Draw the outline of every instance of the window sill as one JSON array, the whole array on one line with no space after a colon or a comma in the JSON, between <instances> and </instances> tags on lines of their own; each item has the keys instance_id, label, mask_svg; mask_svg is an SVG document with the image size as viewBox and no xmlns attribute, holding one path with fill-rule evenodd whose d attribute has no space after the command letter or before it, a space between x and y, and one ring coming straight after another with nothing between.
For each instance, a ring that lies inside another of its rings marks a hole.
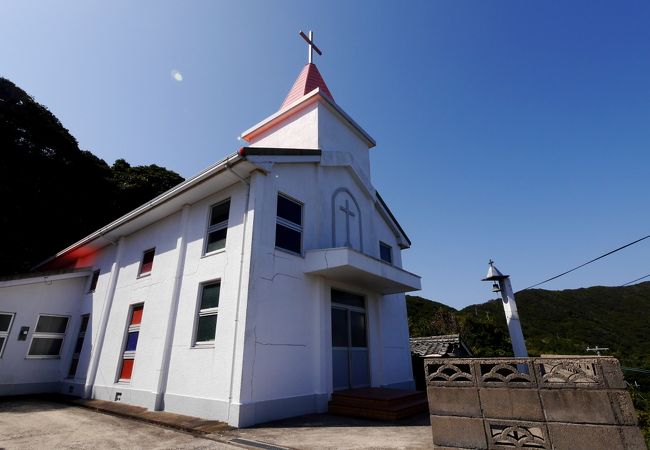
<instances>
[{"instance_id":1,"label":"window sill","mask_svg":"<svg viewBox=\"0 0 650 450\"><path fill-rule=\"evenodd\" d=\"M150 272L142 273L144 274L139 274L137 277L137 279L145 278L151 276L151 272L152 274L151 270Z\"/></svg>"},{"instance_id":2,"label":"window sill","mask_svg":"<svg viewBox=\"0 0 650 450\"><path fill-rule=\"evenodd\" d=\"M305 258L304 254L300 253L293 252L293 251L281 248L276 246L275 249L277 251L302 258L304 259Z\"/></svg>"},{"instance_id":3,"label":"window sill","mask_svg":"<svg viewBox=\"0 0 650 450\"><path fill-rule=\"evenodd\" d=\"M212 343L195 343L192 347L191 345L190 349L211 349L215 348L215 347L214 343L210 342Z\"/></svg>"},{"instance_id":4,"label":"window sill","mask_svg":"<svg viewBox=\"0 0 650 450\"><path fill-rule=\"evenodd\" d=\"M38 360L45 359L53 360L56 359L60 359L60 355L54 355L56 356L48 355L28 355L24 358L27 359L40 359Z\"/></svg>"},{"instance_id":5,"label":"window sill","mask_svg":"<svg viewBox=\"0 0 650 450\"><path fill-rule=\"evenodd\" d=\"M224 248L212 251L211 252L202 254L201 258L203 258L213 256L225 252L225 246Z\"/></svg>"},{"instance_id":6,"label":"window sill","mask_svg":"<svg viewBox=\"0 0 650 450\"><path fill-rule=\"evenodd\" d=\"M124 385L129 385L131 382L131 380L129 379L119 379L113 384Z\"/></svg>"}]
</instances>

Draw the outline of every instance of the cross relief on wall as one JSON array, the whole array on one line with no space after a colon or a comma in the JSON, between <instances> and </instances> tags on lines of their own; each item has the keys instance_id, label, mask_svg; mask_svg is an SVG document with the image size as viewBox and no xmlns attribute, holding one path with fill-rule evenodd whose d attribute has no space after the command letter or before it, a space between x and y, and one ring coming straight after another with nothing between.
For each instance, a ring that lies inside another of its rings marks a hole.
<instances>
[{"instance_id":1,"label":"cross relief on wall","mask_svg":"<svg viewBox=\"0 0 650 450\"><path fill-rule=\"evenodd\" d=\"M363 250L362 237L362 226L361 213L357 201L346 188L339 188L334 193L332 199L332 225L333 247L346 247L361 251Z\"/></svg>"}]
</instances>

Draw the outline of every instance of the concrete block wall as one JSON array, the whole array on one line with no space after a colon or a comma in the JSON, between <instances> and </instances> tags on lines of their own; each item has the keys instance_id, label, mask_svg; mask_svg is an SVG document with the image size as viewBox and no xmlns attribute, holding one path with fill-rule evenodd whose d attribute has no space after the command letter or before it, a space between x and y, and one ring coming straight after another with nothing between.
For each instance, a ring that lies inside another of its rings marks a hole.
<instances>
[{"instance_id":1,"label":"concrete block wall","mask_svg":"<svg viewBox=\"0 0 650 450\"><path fill-rule=\"evenodd\" d=\"M488 359L427 359L424 364L434 448L459 449L510 449L514 448L591 450L596 449L609 449L642 450L647 449L637 422L631 398L627 391L618 361L610 357L577 357L563 357Z\"/></svg>"}]
</instances>

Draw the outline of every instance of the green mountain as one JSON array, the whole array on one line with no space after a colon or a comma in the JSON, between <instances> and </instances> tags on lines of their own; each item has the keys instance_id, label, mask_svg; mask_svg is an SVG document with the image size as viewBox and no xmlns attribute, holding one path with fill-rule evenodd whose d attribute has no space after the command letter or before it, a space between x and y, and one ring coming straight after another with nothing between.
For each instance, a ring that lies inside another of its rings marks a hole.
<instances>
[{"instance_id":1,"label":"green mountain","mask_svg":"<svg viewBox=\"0 0 650 450\"><path fill-rule=\"evenodd\" d=\"M125 160L117 160L112 167L88 151L81 150L76 140L50 111L9 80L0 77L0 195L3 210L0 216L0 275L26 272L36 264L118 217L183 181L178 174L155 165L131 167Z\"/></svg>"},{"instance_id":2,"label":"green mountain","mask_svg":"<svg viewBox=\"0 0 650 450\"><path fill-rule=\"evenodd\" d=\"M558 291L538 289L523 291L516 294L517 305L528 349L531 355L550 354L587 354L586 347L609 347L607 354L615 356L626 366L650 368L650 281L626 287L595 287ZM458 311L445 305L418 297L406 296L411 336L455 333L460 332L475 354L482 356L495 356L512 354L501 299L492 300L482 304L472 305Z\"/></svg>"}]
</instances>

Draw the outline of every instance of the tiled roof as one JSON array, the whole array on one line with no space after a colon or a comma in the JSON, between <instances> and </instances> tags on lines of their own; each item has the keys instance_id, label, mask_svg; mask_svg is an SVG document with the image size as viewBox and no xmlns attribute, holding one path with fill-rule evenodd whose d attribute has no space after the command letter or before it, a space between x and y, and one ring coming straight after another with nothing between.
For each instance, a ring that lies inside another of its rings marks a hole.
<instances>
[{"instance_id":1,"label":"tiled roof","mask_svg":"<svg viewBox=\"0 0 650 450\"><path fill-rule=\"evenodd\" d=\"M458 357L467 356L471 356L457 333L452 335L444 335L424 337L414 338L410 338L410 348L412 354L420 356L453 356Z\"/></svg>"},{"instance_id":2,"label":"tiled roof","mask_svg":"<svg viewBox=\"0 0 650 450\"><path fill-rule=\"evenodd\" d=\"M333 101L333 97L320 73L317 68L313 63L308 63L302 70L299 75L284 101L280 109L281 110L290 104L317 88L320 88L321 92L329 97Z\"/></svg>"}]
</instances>

